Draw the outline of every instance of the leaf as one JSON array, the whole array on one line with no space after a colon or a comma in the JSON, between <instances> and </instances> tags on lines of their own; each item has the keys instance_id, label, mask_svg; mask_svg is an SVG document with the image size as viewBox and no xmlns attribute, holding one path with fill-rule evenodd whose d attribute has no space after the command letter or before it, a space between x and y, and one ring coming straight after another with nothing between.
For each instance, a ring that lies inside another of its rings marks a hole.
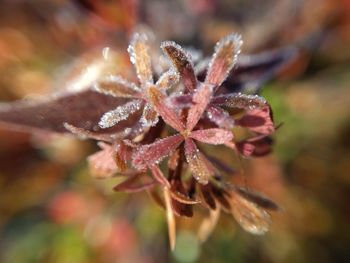
<instances>
[{"instance_id":1,"label":"leaf","mask_svg":"<svg viewBox=\"0 0 350 263\"><path fill-rule=\"evenodd\" d=\"M99 146L103 149L91 155L87 158L87 160L89 164L90 171L93 177L100 179L110 178L111 177L116 173L120 171L120 169L114 159L115 153L116 155L116 151L115 147L105 143L100 143Z\"/></svg>"},{"instance_id":2,"label":"leaf","mask_svg":"<svg viewBox=\"0 0 350 263\"><path fill-rule=\"evenodd\" d=\"M128 119L129 116L134 113L138 111L141 107L143 103L141 100L134 100L130 101L125 104L105 113L101 118L99 122L99 126L102 128L108 128L112 127L121 121Z\"/></svg>"},{"instance_id":3,"label":"leaf","mask_svg":"<svg viewBox=\"0 0 350 263\"><path fill-rule=\"evenodd\" d=\"M246 157L252 156L257 157L264 156L268 154L272 151L272 147L273 141L271 137L269 136L261 135L263 136L258 136L242 141L236 143L237 149Z\"/></svg>"},{"instance_id":4,"label":"leaf","mask_svg":"<svg viewBox=\"0 0 350 263\"><path fill-rule=\"evenodd\" d=\"M253 55L240 55L238 59L237 66L234 71L231 72L226 80L223 85L227 90L231 91L240 91L245 93L248 92L253 94L259 91L263 84L277 76L287 65L296 58L298 52L296 48L292 47L282 48L282 49L264 52Z\"/></svg>"},{"instance_id":5,"label":"leaf","mask_svg":"<svg viewBox=\"0 0 350 263\"><path fill-rule=\"evenodd\" d=\"M200 185L201 192L204 200L205 202L209 207L210 208L214 210L215 208L216 210L216 204L215 200L212 195L211 192L211 188L209 184L205 185Z\"/></svg>"},{"instance_id":6,"label":"leaf","mask_svg":"<svg viewBox=\"0 0 350 263\"><path fill-rule=\"evenodd\" d=\"M172 108L178 109L187 108L191 107L193 105L192 96L193 95L187 94L175 94L177 95L172 95L167 98L167 104Z\"/></svg>"},{"instance_id":7,"label":"leaf","mask_svg":"<svg viewBox=\"0 0 350 263\"><path fill-rule=\"evenodd\" d=\"M186 139L185 142L185 154L186 160L192 173L194 178L201 184L207 184L211 175L211 174L206 163L205 158L200 152L195 144L192 139Z\"/></svg>"},{"instance_id":8,"label":"leaf","mask_svg":"<svg viewBox=\"0 0 350 263\"><path fill-rule=\"evenodd\" d=\"M137 169L141 170L153 165L157 164L165 158L180 145L180 143L184 140L182 135L173 135L175 136L170 136L162 139L156 140L154 143L140 146L135 152L132 158L132 165Z\"/></svg>"},{"instance_id":9,"label":"leaf","mask_svg":"<svg viewBox=\"0 0 350 263\"><path fill-rule=\"evenodd\" d=\"M209 65L205 81L203 82L213 85L217 87L221 85L221 84L227 77L229 73L237 61L238 54L240 53L240 49L242 44L241 36L237 34L230 34L218 42L215 48L215 52L209 64Z\"/></svg>"},{"instance_id":10,"label":"leaf","mask_svg":"<svg viewBox=\"0 0 350 263\"><path fill-rule=\"evenodd\" d=\"M270 216L264 209L260 208L254 203L242 197L241 195L236 194L232 196L231 203L231 210L232 214L237 221L243 229L250 233L257 235L263 235L269 230L271 222Z\"/></svg>"},{"instance_id":11,"label":"leaf","mask_svg":"<svg viewBox=\"0 0 350 263\"><path fill-rule=\"evenodd\" d=\"M159 117L158 113L157 113L149 103L146 103L143 110L143 113L140 120L144 128L145 127L151 127L155 126L158 123Z\"/></svg>"},{"instance_id":12,"label":"leaf","mask_svg":"<svg viewBox=\"0 0 350 263\"><path fill-rule=\"evenodd\" d=\"M151 59L149 52L148 39L147 35L142 33L135 33L132 38L131 42L128 48L129 53L131 62L134 64L136 70L137 76L140 82L142 87L145 88L148 84L152 84L153 82L152 70Z\"/></svg>"},{"instance_id":13,"label":"leaf","mask_svg":"<svg viewBox=\"0 0 350 263\"><path fill-rule=\"evenodd\" d=\"M166 90L170 88L179 82L179 77L180 79L179 73L173 69L171 69L166 72L162 74L156 83L156 86L161 90Z\"/></svg>"},{"instance_id":14,"label":"leaf","mask_svg":"<svg viewBox=\"0 0 350 263\"><path fill-rule=\"evenodd\" d=\"M212 104L234 108L245 109L250 110L258 108L262 108L267 106L267 102L264 98L257 95L248 95L240 93L230 93L232 94L227 94L215 97L212 101Z\"/></svg>"},{"instance_id":15,"label":"leaf","mask_svg":"<svg viewBox=\"0 0 350 263\"><path fill-rule=\"evenodd\" d=\"M143 191L148 189L152 187L156 184L156 181L148 179L149 180L141 180L146 178L147 177L143 174L135 174L114 187L113 190L128 193L133 193Z\"/></svg>"},{"instance_id":16,"label":"leaf","mask_svg":"<svg viewBox=\"0 0 350 263\"><path fill-rule=\"evenodd\" d=\"M171 197L179 202L183 204L194 205L192 204L197 204L201 203L201 201L193 199L190 198L180 192L176 190L173 190L169 193L171 193Z\"/></svg>"},{"instance_id":17,"label":"leaf","mask_svg":"<svg viewBox=\"0 0 350 263\"><path fill-rule=\"evenodd\" d=\"M192 130L196 125L200 119L202 115L206 109L211 99L212 93L213 91L211 86L205 84L203 85L197 89L196 93L193 95L193 99L194 105L190 108L187 119L187 123L186 127L187 131L192 131Z\"/></svg>"},{"instance_id":18,"label":"leaf","mask_svg":"<svg viewBox=\"0 0 350 263\"><path fill-rule=\"evenodd\" d=\"M230 115L224 110L218 107L213 106L209 106L207 110L207 115L210 120L211 121L221 128L230 129L234 127L234 119L230 117Z\"/></svg>"},{"instance_id":19,"label":"leaf","mask_svg":"<svg viewBox=\"0 0 350 263\"><path fill-rule=\"evenodd\" d=\"M137 98L140 91L140 89L133 83L129 82L126 80L118 76L108 76L110 77L106 77L103 79L98 81L94 84L92 89L97 92L116 97L131 98Z\"/></svg>"},{"instance_id":20,"label":"leaf","mask_svg":"<svg viewBox=\"0 0 350 263\"><path fill-rule=\"evenodd\" d=\"M154 166L149 167L151 171L154 178L162 185L166 188L170 188L170 184L169 182L157 165L152 165Z\"/></svg>"},{"instance_id":21,"label":"leaf","mask_svg":"<svg viewBox=\"0 0 350 263\"><path fill-rule=\"evenodd\" d=\"M161 48L163 51L169 58L179 73L182 80L184 84L186 89L189 91L193 91L197 86L197 80L194 71L193 63L190 54L184 50L181 46L172 41L166 41L161 44Z\"/></svg>"},{"instance_id":22,"label":"leaf","mask_svg":"<svg viewBox=\"0 0 350 263\"><path fill-rule=\"evenodd\" d=\"M260 134L267 135L272 134L275 130L272 117L271 110L269 106L259 109L255 109L247 111L247 113L241 118L237 120L236 119L236 124L241 126L247 128L252 131Z\"/></svg>"},{"instance_id":23,"label":"leaf","mask_svg":"<svg viewBox=\"0 0 350 263\"><path fill-rule=\"evenodd\" d=\"M100 118L104 113L113 109L118 106L126 103L127 99L116 98L89 90L83 90L76 92L67 92L54 95L41 100L26 100L9 103L4 103L0 104L0 126L5 128L31 132L52 132L67 133L67 129L64 127L64 123L68 123L73 126L97 133L104 134L112 134L123 131L126 127L130 127L135 122L135 118L131 118L127 121L123 121L119 123L112 128L103 130L98 125Z\"/></svg>"},{"instance_id":24,"label":"leaf","mask_svg":"<svg viewBox=\"0 0 350 263\"><path fill-rule=\"evenodd\" d=\"M275 202L263 195L259 193L250 191L250 190L240 187L238 187L234 190L241 196L249 201L254 203L260 207L266 209L277 211L281 210L281 209Z\"/></svg>"},{"instance_id":25,"label":"leaf","mask_svg":"<svg viewBox=\"0 0 350 263\"><path fill-rule=\"evenodd\" d=\"M207 129L192 131L189 137L190 137L201 142L217 145L219 144L223 144L227 142L232 141L233 137L233 136L232 132L223 129L215 128L209 128L211 129Z\"/></svg>"},{"instance_id":26,"label":"leaf","mask_svg":"<svg viewBox=\"0 0 350 263\"><path fill-rule=\"evenodd\" d=\"M148 95L150 102L152 105L167 124L172 127L179 132L181 132L185 129L184 125L175 111L167 106L166 103L166 96L162 93L155 87L150 87L146 90L148 91Z\"/></svg>"}]
</instances>

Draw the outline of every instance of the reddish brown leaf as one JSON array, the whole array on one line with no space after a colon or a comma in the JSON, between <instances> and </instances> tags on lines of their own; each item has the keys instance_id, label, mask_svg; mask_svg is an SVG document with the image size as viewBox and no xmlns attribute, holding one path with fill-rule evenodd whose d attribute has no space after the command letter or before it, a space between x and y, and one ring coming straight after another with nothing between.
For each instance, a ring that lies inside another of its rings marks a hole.
<instances>
[{"instance_id":1,"label":"reddish brown leaf","mask_svg":"<svg viewBox=\"0 0 350 263\"><path fill-rule=\"evenodd\" d=\"M200 119L202 115L206 109L211 99L212 93L213 91L211 86L207 85L202 85L202 86L198 88L196 92L193 96L193 99L194 105L190 108L187 119L187 123L186 127L187 131L192 131L192 130L196 125Z\"/></svg>"},{"instance_id":2,"label":"reddish brown leaf","mask_svg":"<svg viewBox=\"0 0 350 263\"><path fill-rule=\"evenodd\" d=\"M161 44L161 47L164 53L167 55L174 65L179 73L182 80L183 81L185 86L188 91L192 91L196 88L197 84L197 80L195 75L192 61L190 55L177 44L174 42L170 41L166 41Z\"/></svg>"},{"instance_id":3,"label":"reddish brown leaf","mask_svg":"<svg viewBox=\"0 0 350 263\"><path fill-rule=\"evenodd\" d=\"M183 140L183 135L176 135L174 136L170 136L163 139L160 139L151 144L140 146L135 152L132 158L132 163L134 167L141 170L158 163L161 161L177 148Z\"/></svg>"},{"instance_id":4,"label":"reddish brown leaf","mask_svg":"<svg viewBox=\"0 0 350 263\"><path fill-rule=\"evenodd\" d=\"M241 36L236 34L232 34L227 36L218 42L215 48L215 52L210 62L205 81L207 83L218 87L227 77L229 73L233 67L236 63L238 54L239 54L242 43Z\"/></svg>"},{"instance_id":5,"label":"reddish brown leaf","mask_svg":"<svg viewBox=\"0 0 350 263\"><path fill-rule=\"evenodd\" d=\"M232 132L223 129L215 128L212 128L208 129L192 131L190 137L201 142L217 145L219 144L223 144L232 140L233 136Z\"/></svg>"},{"instance_id":6,"label":"reddish brown leaf","mask_svg":"<svg viewBox=\"0 0 350 263\"><path fill-rule=\"evenodd\" d=\"M275 130L271 113L271 110L269 106L260 109L256 109L250 110L240 119L236 121L236 124L246 128L257 133L267 135L272 134Z\"/></svg>"},{"instance_id":7,"label":"reddish brown leaf","mask_svg":"<svg viewBox=\"0 0 350 263\"><path fill-rule=\"evenodd\" d=\"M59 94L43 100L19 101L17 102L0 104L0 125L5 128L14 129L21 131L35 132L39 131L67 133L67 130L64 126L64 122L79 128L96 133L107 134L122 132L127 127L131 127L136 121L134 117L121 122L109 129L101 129L98 125L100 118L104 113L117 107L127 102L127 99L117 98L89 90L84 90L79 92Z\"/></svg>"},{"instance_id":8,"label":"reddish brown leaf","mask_svg":"<svg viewBox=\"0 0 350 263\"><path fill-rule=\"evenodd\" d=\"M132 176L121 183L117 185L113 188L114 191L118 191L127 193L131 193L143 191L153 187L156 183L157 182L149 178L146 181L146 176L143 174L137 174L133 176Z\"/></svg>"}]
</instances>

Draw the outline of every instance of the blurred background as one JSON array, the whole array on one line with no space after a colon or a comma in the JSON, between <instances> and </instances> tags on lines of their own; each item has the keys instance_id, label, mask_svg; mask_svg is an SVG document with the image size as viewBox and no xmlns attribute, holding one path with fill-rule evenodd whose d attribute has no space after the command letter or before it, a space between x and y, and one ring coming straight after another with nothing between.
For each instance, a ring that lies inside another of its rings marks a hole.
<instances>
[{"instance_id":1,"label":"blurred background","mask_svg":"<svg viewBox=\"0 0 350 263\"><path fill-rule=\"evenodd\" d=\"M103 72L116 72L126 75L132 72L126 51L128 39L135 26L142 23L151 27L160 40L171 39L203 50L209 56L217 40L231 31L242 33L244 42L243 53L252 53L292 45L300 47L300 54L290 67L275 80L265 85L262 93L272 105L276 123L285 123L276 133L273 154L248 161L245 166L249 184L253 188L268 195L284 208L284 212L274 213L271 231L264 236L253 236L241 230L230 215L223 215L213 235L202 245L197 241L196 233L201 217L196 215L193 219L179 219L177 246L174 252L169 252L164 212L144 193L132 195L112 192L113 179L101 181L90 177L85 158L96 150L96 143L57 135L46 137L10 131L2 126L0 130L0 263L31 262L108 262L308 262L350 262L350 114L350 0L146 0L74 0L1 0L0 8L0 102L11 101L23 98L41 97L72 85L88 65L97 65L101 59L103 48L109 46L113 52L112 60L103 67Z\"/></svg>"}]
</instances>

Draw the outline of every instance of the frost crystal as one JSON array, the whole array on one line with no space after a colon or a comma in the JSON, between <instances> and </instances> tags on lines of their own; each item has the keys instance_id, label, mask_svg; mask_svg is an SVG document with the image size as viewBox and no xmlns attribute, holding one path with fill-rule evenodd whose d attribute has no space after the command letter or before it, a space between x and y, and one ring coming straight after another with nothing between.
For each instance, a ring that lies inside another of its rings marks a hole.
<instances>
[{"instance_id":1,"label":"frost crystal","mask_svg":"<svg viewBox=\"0 0 350 263\"><path fill-rule=\"evenodd\" d=\"M113 126L119 122L123 120L126 120L129 116L131 114L137 111L141 108L142 102L143 101L137 100L133 100L121 106L120 106L115 109L104 114L101 119L98 125L102 128L108 128Z\"/></svg>"}]
</instances>

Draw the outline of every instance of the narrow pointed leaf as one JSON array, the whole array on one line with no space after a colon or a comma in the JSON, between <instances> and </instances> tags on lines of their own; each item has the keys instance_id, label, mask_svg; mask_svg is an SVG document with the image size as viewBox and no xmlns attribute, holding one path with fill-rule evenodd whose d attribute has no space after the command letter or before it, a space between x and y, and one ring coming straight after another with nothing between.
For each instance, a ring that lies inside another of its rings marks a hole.
<instances>
[{"instance_id":1,"label":"narrow pointed leaf","mask_svg":"<svg viewBox=\"0 0 350 263\"><path fill-rule=\"evenodd\" d=\"M97 92L116 97L131 98L139 97L138 96L138 92L140 92L140 89L133 83L129 82L126 80L118 76L110 76L96 82L93 87L93 89Z\"/></svg>"},{"instance_id":2,"label":"narrow pointed leaf","mask_svg":"<svg viewBox=\"0 0 350 263\"><path fill-rule=\"evenodd\" d=\"M202 85L204 86L199 87L195 94L193 95L193 99L194 105L190 108L187 119L187 123L186 128L188 131L192 131L192 130L196 125L200 119L202 115L206 109L211 99L213 90L211 86L207 85Z\"/></svg>"},{"instance_id":3,"label":"narrow pointed leaf","mask_svg":"<svg viewBox=\"0 0 350 263\"><path fill-rule=\"evenodd\" d=\"M165 177L163 173L157 165L154 165L149 167L155 180L166 188L170 188L170 184L166 177Z\"/></svg>"},{"instance_id":4,"label":"narrow pointed leaf","mask_svg":"<svg viewBox=\"0 0 350 263\"><path fill-rule=\"evenodd\" d=\"M140 82L142 87L146 87L148 84L152 84L153 82L151 59L149 52L148 38L146 34L139 33L135 33L132 38L131 42L129 46L128 51L130 55L130 60L134 65L136 70L137 76Z\"/></svg>"},{"instance_id":5,"label":"narrow pointed leaf","mask_svg":"<svg viewBox=\"0 0 350 263\"><path fill-rule=\"evenodd\" d=\"M201 184L207 184L211 175L210 171L205 161L205 157L200 152L195 144L192 140L193 139L187 139L185 142L185 154L186 160L192 173L194 178Z\"/></svg>"},{"instance_id":6,"label":"narrow pointed leaf","mask_svg":"<svg viewBox=\"0 0 350 263\"><path fill-rule=\"evenodd\" d=\"M281 209L275 202L263 195L259 193L250 191L250 190L240 187L239 187L234 190L238 193L238 194L249 201L254 203L260 207L266 209L277 211L281 210Z\"/></svg>"},{"instance_id":7,"label":"narrow pointed leaf","mask_svg":"<svg viewBox=\"0 0 350 263\"><path fill-rule=\"evenodd\" d=\"M128 119L128 117L132 114L136 112L140 109L142 105L142 101L140 100L132 100L123 105L116 108L112 110L107 112L102 116L100 121L99 122L99 126L102 128L109 128L115 125L121 121Z\"/></svg>"},{"instance_id":8,"label":"narrow pointed leaf","mask_svg":"<svg viewBox=\"0 0 350 263\"><path fill-rule=\"evenodd\" d=\"M193 63L191 58L189 54L177 44L174 42L170 41L166 41L161 44L161 47L163 51L169 58L172 62L175 67L180 74L180 76L185 86L188 91L192 91L196 88L197 84L197 80L194 71Z\"/></svg>"},{"instance_id":9,"label":"narrow pointed leaf","mask_svg":"<svg viewBox=\"0 0 350 263\"><path fill-rule=\"evenodd\" d=\"M170 88L179 82L179 77L180 79L179 73L174 70L175 69L171 69L161 75L156 84L157 87L162 90L166 90Z\"/></svg>"},{"instance_id":10,"label":"narrow pointed leaf","mask_svg":"<svg viewBox=\"0 0 350 263\"><path fill-rule=\"evenodd\" d=\"M233 139L233 135L231 131L226 130L217 128L211 128L209 129L199 130L193 131L191 132L190 137L201 142L217 145L219 144L223 144L232 140Z\"/></svg>"},{"instance_id":11,"label":"narrow pointed leaf","mask_svg":"<svg viewBox=\"0 0 350 263\"><path fill-rule=\"evenodd\" d=\"M272 117L271 110L269 106L259 109L255 109L247 111L247 113L240 119L236 121L236 124L246 128L257 133L267 135L272 134L275 130Z\"/></svg>"},{"instance_id":12,"label":"narrow pointed leaf","mask_svg":"<svg viewBox=\"0 0 350 263\"><path fill-rule=\"evenodd\" d=\"M273 141L271 137L269 136L261 135L263 136L259 136L255 137L242 141L236 143L237 147L237 148L245 157L252 156L257 157L264 156L268 154L272 151L272 147Z\"/></svg>"},{"instance_id":13,"label":"narrow pointed leaf","mask_svg":"<svg viewBox=\"0 0 350 263\"><path fill-rule=\"evenodd\" d=\"M146 103L146 104L144 107L143 113L140 120L143 126L146 127L150 127L154 126L158 123L159 117L158 113L156 112L150 104Z\"/></svg>"},{"instance_id":14,"label":"narrow pointed leaf","mask_svg":"<svg viewBox=\"0 0 350 263\"><path fill-rule=\"evenodd\" d=\"M214 209L212 210L216 209L216 204L215 200L212 195L211 190L210 184L206 184L208 185L200 185L200 189L204 200L206 204L207 204L209 208Z\"/></svg>"},{"instance_id":15,"label":"narrow pointed leaf","mask_svg":"<svg viewBox=\"0 0 350 263\"><path fill-rule=\"evenodd\" d=\"M215 97L212 101L212 103L221 106L251 110L253 109L266 107L267 106L267 102L264 98L257 95L248 95L240 93L235 93L231 94L226 94L221 96Z\"/></svg>"},{"instance_id":16,"label":"narrow pointed leaf","mask_svg":"<svg viewBox=\"0 0 350 263\"><path fill-rule=\"evenodd\" d=\"M133 156L132 165L137 169L144 169L155 164L157 164L161 161L166 157L179 146L183 139L182 135L177 135L173 136L170 136L163 139L160 139L151 144L140 146L136 151Z\"/></svg>"},{"instance_id":17,"label":"narrow pointed leaf","mask_svg":"<svg viewBox=\"0 0 350 263\"><path fill-rule=\"evenodd\" d=\"M242 44L241 36L237 34L232 34L227 36L218 42L215 48L215 52L210 62L205 81L207 83L218 87L227 77L229 73L237 61L238 54L240 53L240 49Z\"/></svg>"},{"instance_id":18,"label":"narrow pointed leaf","mask_svg":"<svg viewBox=\"0 0 350 263\"><path fill-rule=\"evenodd\" d=\"M194 204L198 204L202 202L200 200L192 199L183 194L178 191L174 190L173 190L169 193L171 193L171 197L179 202L183 204L193 205Z\"/></svg>"},{"instance_id":19,"label":"narrow pointed leaf","mask_svg":"<svg viewBox=\"0 0 350 263\"><path fill-rule=\"evenodd\" d=\"M187 94L182 94L178 95L173 95L168 97L167 100L168 105L172 108L178 109L189 108L193 105L192 96L193 95Z\"/></svg>"},{"instance_id":20,"label":"narrow pointed leaf","mask_svg":"<svg viewBox=\"0 0 350 263\"><path fill-rule=\"evenodd\" d=\"M156 181L151 179L146 180L145 176L142 174L137 174L133 176L132 176L125 180L121 183L117 185L112 189L115 191L129 193L133 193L143 191L148 189L152 187L156 184Z\"/></svg>"},{"instance_id":21,"label":"narrow pointed leaf","mask_svg":"<svg viewBox=\"0 0 350 263\"><path fill-rule=\"evenodd\" d=\"M155 87L149 87L147 96L148 94L149 101L158 113L163 118L164 122L165 122L176 130L180 132L181 132L185 129L184 125L175 111L167 106L166 103L166 96L162 93Z\"/></svg>"},{"instance_id":22,"label":"narrow pointed leaf","mask_svg":"<svg viewBox=\"0 0 350 263\"><path fill-rule=\"evenodd\" d=\"M260 208L254 203L237 194L232 196L231 205L232 203L231 210L232 214L237 221L244 230L253 234L258 235L263 235L269 230L271 222L270 216L264 209Z\"/></svg>"},{"instance_id":23,"label":"narrow pointed leaf","mask_svg":"<svg viewBox=\"0 0 350 263\"><path fill-rule=\"evenodd\" d=\"M207 114L208 118L218 126L221 128L229 129L233 128L235 123L233 118L230 117L229 113L222 109L218 107L213 106L209 106L207 110Z\"/></svg>"},{"instance_id":24,"label":"narrow pointed leaf","mask_svg":"<svg viewBox=\"0 0 350 263\"><path fill-rule=\"evenodd\" d=\"M116 139L111 135L109 134L105 134L97 133L81 128L76 127L68 123L64 123L64 127L70 132L78 137L82 139L92 139L100 141L112 142L112 141Z\"/></svg>"}]
</instances>

